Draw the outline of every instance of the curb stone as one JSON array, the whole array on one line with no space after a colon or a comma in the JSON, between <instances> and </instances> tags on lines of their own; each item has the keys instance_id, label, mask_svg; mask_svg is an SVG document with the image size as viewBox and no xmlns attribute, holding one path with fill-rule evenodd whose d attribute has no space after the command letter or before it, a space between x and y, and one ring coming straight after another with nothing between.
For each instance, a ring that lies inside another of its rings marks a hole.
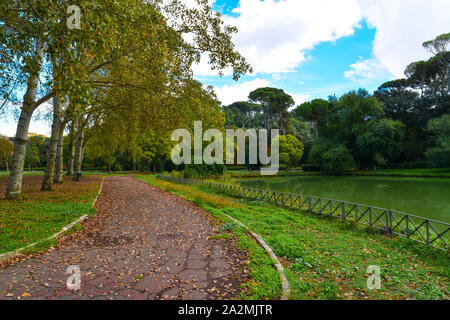
<instances>
[{"instance_id":1,"label":"curb stone","mask_svg":"<svg viewBox=\"0 0 450 320\"><path fill-rule=\"evenodd\" d=\"M262 237L251 230L248 227L238 220L224 213L221 213L247 230L254 237L270 256L274 261L275 267L279 273L281 280L282 284L282 288L283 294L282 292L281 300L287 300L290 294L290 286L285 274L284 268L278 258L268 244L264 241Z\"/></svg>"}]
</instances>

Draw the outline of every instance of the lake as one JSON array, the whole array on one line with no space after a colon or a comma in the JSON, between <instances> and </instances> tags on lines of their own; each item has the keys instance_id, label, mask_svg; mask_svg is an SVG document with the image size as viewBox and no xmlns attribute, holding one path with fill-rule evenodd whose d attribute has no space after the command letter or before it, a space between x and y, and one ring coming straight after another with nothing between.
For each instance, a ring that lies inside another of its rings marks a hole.
<instances>
[{"instance_id":1,"label":"lake","mask_svg":"<svg viewBox=\"0 0 450 320\"><path fill-rule=\"evenodd\" d=\"M249 187L301 194L351 202L390 209L449 223L450 219L450 179L418 178L359 177L296 176L291 177L238 179L241 185Z\"/></svg>"}]
</instances>

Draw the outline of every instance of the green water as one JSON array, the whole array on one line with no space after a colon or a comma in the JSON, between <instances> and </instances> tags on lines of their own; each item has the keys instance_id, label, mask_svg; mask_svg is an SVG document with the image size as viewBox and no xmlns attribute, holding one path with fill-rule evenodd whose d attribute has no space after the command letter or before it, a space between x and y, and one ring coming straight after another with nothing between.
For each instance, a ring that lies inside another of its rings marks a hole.
<instances>
[{"instance_id":1,"label":"green water","mask_svg":"<svg viewBox=\"0 0 450 320\"><path fill-rule=\"evenodd\" d=\"M404 212L449 223L450 219L450 179L412 178L363 177L336 177L314 176L303 176L299 177L267 178L240 179L239 182L244 186L322 197L330 199L341 200Z\"/></svg>"}]
</instances>

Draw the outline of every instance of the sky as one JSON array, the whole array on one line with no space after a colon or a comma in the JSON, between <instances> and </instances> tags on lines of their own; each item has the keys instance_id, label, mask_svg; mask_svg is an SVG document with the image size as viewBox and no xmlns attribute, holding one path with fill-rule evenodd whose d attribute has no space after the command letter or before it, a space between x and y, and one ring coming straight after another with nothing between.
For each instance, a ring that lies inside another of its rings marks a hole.
<instances>
[{"instance_id":1,"label":"sky","mask_svg":"<svg viewBox=\"0 0 450 320\"><path fill-rule=\"evenodd\" d=\"M237 82L232 79L231 70L225 70L225 76L219 77L215 71L211 71L207 63L207 56L202 57L202 62L194 67L194 77L205 84L213 86L220 101L225 105L238 101L245 101L252 90L268 86L280 88L292 96L297 105L315 98L327 98L331 95L339 96L349 91L364 88L373 93L385 81L404 77L403 71L409 63L430 58L430 54L422 47L422 43L450 30L450 1L446 0L208 0L214 9L221 13L226 24L237 26L239 32L232 37L237 50L244 56L254 69L252 74L242 76ZM0 117L0 133L10 136L14 136L16 123L13 117ZM34 119L30 126L30 132L49 135L51 124L47 121ZM196 0L183 0L191 3Z\"/></svg>"}]
</instances>

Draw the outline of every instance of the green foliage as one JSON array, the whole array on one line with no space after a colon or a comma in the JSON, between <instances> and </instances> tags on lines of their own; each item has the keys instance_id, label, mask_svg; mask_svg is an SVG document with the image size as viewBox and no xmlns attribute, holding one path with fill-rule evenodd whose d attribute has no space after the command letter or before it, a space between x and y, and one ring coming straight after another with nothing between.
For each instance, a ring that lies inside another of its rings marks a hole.
<instances>
[{"instance_id":1,"label":"green foliage","mask_svg":"<svg viewBox=\"0 0 450 320\"><path fill-rule=\"evenodd\" d=\"M321 119L329 112L331 105L328 101L321 99L315 99L310 102L306 102L296 108L293 112L296 116L308 121L314 122L314 126L316 139L320 138L319 137L319 129L318 127L320 119Z\"/></svg>"},{"instance_id":2,"label":"green foliage","mask_svg":"<svg viewBox=\"0 0 450 320\"><path fill-rule=\"evenodd\" d=\"M261 124L261 120L258 116L262 110L260 105L243 101L239 101L232 104L228 106L222 107L226 117L225 127L250 128L258 128Z\"/></svg>"},{"instance_id":3,"label":"green foliage","mask_svg":"<svg viewBox=\"0 0 450 320\"><path fill-rule=\"evenodd\" d=\"M268 129L275 127L272 123L274 116L276 120L276 126L281 129L284 135L289 129L288 116L289 118L288 109L294 105L294 101L292 97L284 92L284 90L270 87L266 87L264 88L259 88L249 93L249 101L253 103L258 103L261 107L263 111L264 121L264 128Z\"/></svg>"},{"instance_id":4,"label":"green foliage","mask_svg":"<svg viewBox=\"0 0 450 320\"><path fill-rule=\"evenodd\" d=\"M302 159L304 147L302 143L293 135L285 135L283 136L279 136L279 158L280 162L286 164L286 171L288 165L293 165L300 162L301 158Z\"/></svg>"},{"instance_id":5,"label":"green foliage","mask_svg":"<svg viewBox=\"0 0 450 320\"><path fill-rule=\"evenodd\" d=\"M219 227L219 233L222 233L226 231L233 231L240 227L239 225L238 225L234 222L227 222Z\"/></svg>"},{"instance_id":6,"label":"green foliage","mask_svg":"<svg viewBox=\"0 0 450 320\"><path fill-rule=\"evenodd\" d=\"M183 173L185 178L193 178L208 177L219 176L223 175L226 171L226 166L223 164L215 164L217 163L210 165L206 164L202 163L204 164L195 164L185 165L185 167Z\"/></svg>"},{"instance_id":7,"label":"green foliage","mask_svg":"<svg viewBox=\"0 0 450 320\"><path fill-rule=\"evenodd\" d=\"M4 139L0 136L0 167L1 167L9 168L12 159L12 155L14 148L12 143L8 140Z\"/></svg>"},{"instance_id":8,"label":"green foliage","mask_svg":"<svg viewBox=\"0 0 450 320\"><path fill-rule=\"evenodd\" d=\"M355 162L349 150L345 147L341 145L336 145L329 141L325 140L321 140L321 141L313 146L310 153L309 162L313 165L318 165L322 171L332 174L341 174L350 169L355 168Z\"/></svg>"},{"instance_id":9,"label":"green foliage","mask_svg":"<svg viewBox=\"0 0 450 320\"><path fill-rule=\"evenodd\" d=\"M36 167L44 167L46 162L47 150L47 146L46 139L40 136L32 136L28 138L27 147L25 155L25 167L31 168Z\"/></svg>"},{"instance_id":10,"label":"green foliage","mask_svg":"<svg viewBox=\"0 0 450 320\"><path fill-rule=\"evenodd\" d=\"M389 161L396 161L402 152L404 135L403 128L404 126L401 122L386 118L382 119L378 119L370 120L362 130L356 137L357 153L359 159L359 163L372 165L383 166Z\"/></svg>"},{"instance_id":11,"label":"green foliage","mask_svg":"<svg viewBox=\"0 0 450 320\"><path fill-rule=\"evenodd\" d=\"M432 134L435 142L435 146L430 148L426 152L426 156L431 162L433 166L440 167L445 167L450 166L450 115L444 115L444 116L429 121L427 130Z\"/></svg>"}]
</instances>

